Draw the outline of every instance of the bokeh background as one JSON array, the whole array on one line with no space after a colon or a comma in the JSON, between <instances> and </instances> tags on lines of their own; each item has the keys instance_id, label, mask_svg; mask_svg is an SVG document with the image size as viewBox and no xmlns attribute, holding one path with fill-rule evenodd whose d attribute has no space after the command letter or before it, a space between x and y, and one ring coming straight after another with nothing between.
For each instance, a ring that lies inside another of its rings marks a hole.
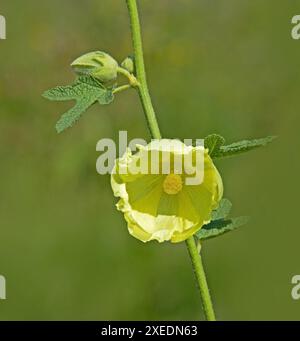
<instances>
[{"instance_id":1,"label":"bokeh background","mask_svg":"<svg viewBox=\"0 0 300 341\"><path fill-rule=\"evenodd\" d=\"M72 103L51 103L40 97L43 91L51 87L71 83L75 77L69 67L70 62L85 52L98 49L107 51L120 61L132 52L127 12L124 0L53 0L41 1L1 0L0 13L7 19L7 40L0 43L0 272L7 280L7 301L0 301L0 320L141 320L202 319L201 306L185 245L149 243L145 245L129 236L122 215L116 211L108 176L101 176L96 173L96 142L103 137L118 139L118 130L128 130L129 138L140 137L149 138L140 104L134 91L120 94L112 106L94 106L73 129L58 136L54 129L55 122ZM217 162L225 183L225 196L234 203L232 215L251 215L251 222L241 229L205 243L203 252L212 294L219 320L297 320L300 316L300 302L291 299L291 276L300 274L299 177L299 120L300 42L291 39L291 18L300 12L300 1L266 0L139 0L142 18L148 79L164 137L201 138L212 132L221 133L230 143L241 139L276 135L280 136L271 146L238 157Z\"/></svg>"}]
</instances>

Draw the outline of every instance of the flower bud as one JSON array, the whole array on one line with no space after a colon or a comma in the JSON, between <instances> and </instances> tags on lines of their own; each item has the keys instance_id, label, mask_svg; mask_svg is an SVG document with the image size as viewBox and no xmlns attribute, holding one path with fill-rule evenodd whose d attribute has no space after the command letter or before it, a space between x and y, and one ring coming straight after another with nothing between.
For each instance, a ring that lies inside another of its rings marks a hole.
<instances>
[{"instance_id":1,"label":"flower bud","mask_svg":"<svg viewBox=\"0 0 300 341\"><path fill-rule=\"evenodd\" d=\"M116 79L117 77L118 65L117 61L107 54L103 52L99 51L94 51L96 52L91 52L83 55L75 60L71 65L75 73L79 75L89 75L105 83Z\"/></svg>"},{"instance_id":2,"label":"flower bud","mask_svg":"<svg viewBox=\"0 0 300 341\"><path fill-rule=\"evenodd\" d=\"M122 62L121 66L125 69L131 73L135 72L134 71L134 63L133 58L129 56L130 57L128 57Z\"/></svg>"}]
</instances>

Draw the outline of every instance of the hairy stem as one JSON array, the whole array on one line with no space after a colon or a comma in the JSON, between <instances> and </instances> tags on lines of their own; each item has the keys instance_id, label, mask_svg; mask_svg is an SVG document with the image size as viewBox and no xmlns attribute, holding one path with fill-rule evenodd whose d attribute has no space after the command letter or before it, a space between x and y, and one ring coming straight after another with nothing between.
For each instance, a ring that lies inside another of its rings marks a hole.
<instances>
[{"instance_id":1,"label":"hairy stem","mask_svg":"<svg viewBox=\"0 0 300 341\"><path fill-rule=\"evenodd\" d=\"M195 275L200 293L202 300L203 309L207 320L210 321L214 321L216 320L212 302L210 294L203 265L201 254L199 253L193 236L186 240L186 243L191 260Z\"/></svg>"},{"instance_id":2,"label":"hairy stem","mask_svg":"<svg viewBox=\"0 0 300 341\"><path fill-rule=\"evenodd\" d=\"M153 139L161 139L161 135L159 127L157 121L151 98L149 92L147 83L145 67L144 62L143 50L141 34L140 23L136 0L126 0L130 16L131 28L133 44L135 59L135 65L137 78L139 83L138 90L145 114L147 121Z\"/></svg>"},{"instance_id":3,"label":"hairy stem","mask_svg":"<svg viewBox=\"0 0 300 341\"><path fill-rule=\"evenodd\" d=\"M147 83L144 61L140 22L136 0L126 0L127 6L129 11L133 44L135 60L136 74L138 83L137 87L143 107L144 111L152 138L157 139L161 139L161 135L149 91ZM204 270L200 254L197 252L197 248L195 242L194 237L190 237L186 242L188 250L192 263L194 271L198 284L206 319L210 321L215 320L215 317Z\"/></svg>"}]
</instances>

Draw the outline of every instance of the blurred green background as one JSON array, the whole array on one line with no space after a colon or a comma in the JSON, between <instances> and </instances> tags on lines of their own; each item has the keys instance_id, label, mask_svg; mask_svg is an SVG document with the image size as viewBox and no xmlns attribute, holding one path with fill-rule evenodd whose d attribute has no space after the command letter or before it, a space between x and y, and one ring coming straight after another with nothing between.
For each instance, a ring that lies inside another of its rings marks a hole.
<instances>
[{"instance_id":1,"label":"blurred green background","mask_svg":"<svg viewBox=\"0 0 300 341\"><path fill-rule=\"evenodd\" d=\"M183 320L204 318L185 244L178 245L151 243L143 244L129 235L122 215L116 211L108 176L101 176L96 173L96 142L104 137L117 139L119 130L128 130L129 138L140 137L149 138L139 100L134 91L120 94L112 106L94 106L73 129L58 136L54 129L55 121L72 103L51 103L40 97L43 91L51 87L71 83L75 77L69 67L70 62L85 52L98 49L107 51L120 61L132 52L125 0L53 0L41 1L1 0L0 13L7 19L7 40L0 42L0 262L0 273L7 278L7 301L0 301L0 320L7 320L74 320ZM247 320L300 319L300 302L291 299L291 278L300 272L298 201L300 164L299 157L299 119L300 41L291 40L291 18L300 12L299 0L139 0L142 18L148 79L164 137L201 138L212 132L221 133L230 143L240 139L276 135L280 136L272 145L239 157L217 162L225 183L225 196L234 203L233 215L251 215L251 222L242 229L205 243L203 251L210 285L219 320Z\"/></svg>"}]
</instances>

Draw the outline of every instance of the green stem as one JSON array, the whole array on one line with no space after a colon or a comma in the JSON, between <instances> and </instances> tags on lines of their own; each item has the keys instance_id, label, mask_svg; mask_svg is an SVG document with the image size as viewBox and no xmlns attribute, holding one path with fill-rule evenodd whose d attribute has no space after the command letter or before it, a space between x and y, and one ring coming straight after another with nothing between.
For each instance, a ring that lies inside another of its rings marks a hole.
<instances>
[{"instance_id":1,"label":"green stem","mask_svg":"<svg viewBox=\"0 0 300 341\"><path fill-rule=\"evenodd\" d=\"M141 34L140 23L136 0L126 0L130 16L131 27L133 44L135 59L135 65L137 78L139 83L138 90L143 107L144 111L152 138L157 139L161 139L161 135L159 127L157 121L151 98L149 92L147 83L145 67L144 62L143 50Z\"/></svg>"},{"instance_id":2,"label":"green stem","mask_svg":"<svg viewBox=\"0 0 300 341\"><path fill-rule=\"evenodd\" d=\"M162 138L151 99L147 83L144 61L140 22L136 0L126 0L127 6L129 11L133 44L135 60L136 75L138 83L137 87L143 107L144 111L152 138L156 139L160 139ZM215 317L204 270L200 254L197 252L197 248L195 242L194 237L190 237L186 242L198 285L206 318L210 321L215 319Z\"/></svg>"},{"instance_id":3,"label":"green stem","mask_svg":"<svg viewBox=\"0 0 300 341\"><path fill-rule=\"evenodd\" d=\"M139 84L135 76L125 69L121 67L118 67L118 73L122 74L124 76L128 79L129 83L130 86L133 87L138 87L139 85Z\"/></svg>"},{"instance_id":4,"label":"green stem","mask_svg":"<svg viewBox=\"0 0 300 341\"><path fill-rule=\"evenodd\" d=\"M210 321L214 321L216 320L212 302L210 294L203 265L201 254L198 252L196 244L193 236L186 240L186 243L191 260L195 275L200 293L202 300L203 309L207 320Z\"/></svg>"},{"instance_id":5,"label":"green stem","mask_svg":"<svg viewBox=\"0 0 300 341\"><path fill-rule=\"evenodd\" d=\"M123 91L130 89L132 86L130 84L127 84L117 87L113 90L113 94L116 94Z\"/></svg>"}]
</instances>

